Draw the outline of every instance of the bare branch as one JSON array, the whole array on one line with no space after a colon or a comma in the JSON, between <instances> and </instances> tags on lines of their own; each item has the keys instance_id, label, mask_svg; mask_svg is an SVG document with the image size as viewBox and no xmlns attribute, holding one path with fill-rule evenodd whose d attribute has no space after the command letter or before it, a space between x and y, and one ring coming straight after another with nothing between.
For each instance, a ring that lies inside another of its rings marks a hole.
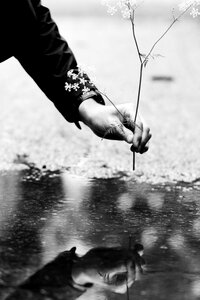
<instances>
[{"instance_id":1,"label":"bare branch","mask_svg":"<svg viewBox=\"0 0 200 300\"><path fill-rule=\"evenodd\" d=\"M142 55L138 44L138 43L135 30L135 21L134 23L135 13L133 8L131 14L131 6L129 3L130 17L130 21L131 21L133 37L136 48L138 55L140 63L140 69L139 78L138 91L137 96L136 107L134 119L134 123L136 123L138 111L139 109L140 98L141 92L142 83L143 73L143 59L142 61L143 53ZM135 152L133 152L133 170L135 170Z\"/></svg>"},{"instance_id":2,"label":"bare branch","mask_svg":"<svg viewBox=\"0 0 200 300\"><path fill-rule=\"evenodd\" d=\"M135 15L133 10L132 15L130 12L130 19L132 27L133 38L136 46L136 48L141 65L142 63L142 55L140 51L136 35L135 28L135 23L134 21ZM130 7L129 9L131 9Z\"/></svg>"},{"instance_id":3,"label":"bare branch","mask_svg":"<svg viewBox=\"0 0 200 300\"><path fill-rule=\"evenodd\" d=\"M144 64L148 61L149 57L152 53L152 52L156 46L161 40L168 32L179 19L192 7L192 3L189 7L182 12L180 13L178 17L175 17L173 13L173 21L170 25L165 31L156 41L153 45L146 57L144 61L143 60L143 64Z\"/></svg>"}]
</instances>

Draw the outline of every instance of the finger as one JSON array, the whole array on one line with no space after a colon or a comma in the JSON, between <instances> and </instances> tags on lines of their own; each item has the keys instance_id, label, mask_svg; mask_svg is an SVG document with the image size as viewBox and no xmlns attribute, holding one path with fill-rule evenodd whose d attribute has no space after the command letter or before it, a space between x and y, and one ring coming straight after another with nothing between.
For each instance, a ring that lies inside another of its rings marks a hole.
<instances>
[{"instance_id":1,"label":"finger","mask_svg":"<svg viewBox=\"0 0 200 300\"><path fill-rule=\"evenodd\" d=\"M150 132L150 129L147 127L143 130L142 137L138 150L140 153L144 151L143 150L147 143L148 143L152 136Z\"/></svg>"},{"instance_id":2,"label":"finger","mask_svg":"<svg viewBox=\"0 0 200 300\"><path fill-rule=\"evenodd\" d=\"M147 145L143 147L143 148L140 152L140 154L142 154L148 151L149 149L149 144L147 144Z\"/></svg>"},{"instance_id":3,"label":"finger","mask_svg":"<svg viewBox=\"0 0 200 300\"><path fill-rule=\"evenodd\" d=\"M135 147L133 144L130 149L133 153L134 152L139 153L138 147Z\"/></svg>"},{"instance_id":4,"label":"finger","mask_svg":"<svg viewBox=\"0 0 200 300\"><path fill-rule=\"evenodd\" d=\"M132 145L130 149L132 152L136 152L142 154L148 151L149 147L149 143L147 143L140 151Z\"/></svg>"},{"instance_id":5,"label":"finger","mask_svg":"<svg viewBox=\"0 0 200 300\"><path fill-rule=\"evenodd\" d=\"M139 123L138 121L137 126L135 126L134 130L133 134L134 132L133 143L133 147L134 147L136 152L138 152L140 144L141 144L142 137L143 131L143 125L140 121Z\"/></svg>"},{"instance_id":6,"label":"finger","mask_svg":"<svg viewBox=\"0 0 200 300\"><path fill-rule=\"evenodd\" d=\"M121 139L125 141L130 144L134 143L133 142L134 135L133 134L133 133L124 126L121 126L120 130L122 131L118 133L121 134Z\"/></svg>"},{"instance_id":7,"label":"finger","mask_svg":"<svg viewBox=\"0 0 200 300\"><path fill-rule=\"evenodd\" d=\"M108 135L107 138L119 140L123 140L130 144L134 144L132 146L132 151L137 152L138 152L142 151L144 146L148 141L148 140L145 135L142 146L143 147L140 147L141 145L143 135L142 130L142 124L141 122L140 127L135 127L135 131L134 133L126 128L126 127L122 125L122 126L119 125L114 128L114 130L112 130L112 135ZM150 139L151 135L149 138Z\"/></svg>"},{"instance_id":8,"label":"finger","mask_svg":"<svg viewBox=\"0 0 200 300\"><path fill-rule=\"evenodd\" d=\"M138 152L138 148L140 144L142 138L143 126L143 122L139 121L136 124L133 118L134 117L129 114L125 114L124 122L123 123L125 127L132 131L134 135L133 140L133 146L134 146L136 151Z\"/></svg>"},{"instance_id":9,"label":"finger","mask_svg":"<svg viewBox=\"0 0 200 300\"><path fill-rule=\"evenodd\" d=\"M143 123L142 121L135 123L137 122L133 122L135 121L129 117L131 116L126 116L125 119L124 123L123 121L124 126L130 130L134 133L135 132L135 128L139 128L137 129L142 131L143 129ZM140 119L141 121L141 116Z\"/></svg>"},{"instance_id":10,"label":"finger","mask_svg":"<svg viewBox=\"0 0 200 300\"><path fill-rule=\"evenodd\" d=\"M106 132L108 133L103 137L107 139L118 140L123 140L130 144L134 143L133 142L133 133L131 131L124 127L122 123L114 125Z\"/></svg>"}]
</instances>

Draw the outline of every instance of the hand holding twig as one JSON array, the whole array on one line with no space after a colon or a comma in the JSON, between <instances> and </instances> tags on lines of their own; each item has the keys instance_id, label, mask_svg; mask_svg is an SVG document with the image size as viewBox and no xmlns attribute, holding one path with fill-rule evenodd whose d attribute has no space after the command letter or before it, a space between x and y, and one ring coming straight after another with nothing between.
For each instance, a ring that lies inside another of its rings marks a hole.
<instances>
[{"instance_id":1,"label":"hand holding twig","mask_svg":"<svg viewBox=\"0 0 200 300\"><path fill-rule=\"evenodd\" d=\"M150 130L138 117L137 126L134 122L134 116L132 108L132 103L129 103L117 105L108 105L104 106L96 102L92 99L88 99L88 100L81 103L79 107L79 112L81 120L99 137L114 140L123 140L133 145L131 149L142 154L148 150L148 142L151 137Z\"/></svg>"},{"instance_id":2,"label":"hand holding twig","mask_svg":"<svg viewBox=\"0 0 200 300\"><path fill-rule=\"evenodd\" d=\"M138 6L137 4L138 0L120 0L116 1L110 0L102 0L102 3L108 7L108 11L111 15L115 14L118 10L121 11L123 17L131 21L132 28L133 38L136 48L140 64L139 79L137 94L136 108L133 123L135 126L135 132L137 129L136 123L137 121L137 117L138 113L142 87L143 71L149 61L151 57L155 57L152 53L154 49L161 40L170 30L173 26L186 12L190 11L190 13L193 17L197 17L200 13L198 7L200 4L200 0L186 0L182 2L179 6L181 12L176 18L173 13L173 20L164 32L156 41L150 49L147 55L141 53L140 49L136 35L135 28L135 11ZM133 170L135 170L135 157L134 144L132 148L133 150Z\"/></svg>"},{"instance_id":3,"label":"hand holding twig","mask_svg":"<svg viewBox=\"0 0 200 300\"><path fill-rule=\"evenodd\" d=\"M136 48L140 64L139 79L139 81L137 93L137 97L135 114L134 123L136 124L139 107L141 93L143 74L143 70L146 66L150 58L155 47L168 32L172 27L188 10L192 8L193 4L191 4L185 7L181 13L176 17L173 16L173 21L164 32L156 41L151 48L147 55L141 54L141 53L136 35L135 28L135 12L136 6L131 4L131 0L125 0L127 7L129 11L129 18L131 22L132 28L133 38ZM135 170L135 152L133 152L133 170Z\"/></svg>"}]
</instances>

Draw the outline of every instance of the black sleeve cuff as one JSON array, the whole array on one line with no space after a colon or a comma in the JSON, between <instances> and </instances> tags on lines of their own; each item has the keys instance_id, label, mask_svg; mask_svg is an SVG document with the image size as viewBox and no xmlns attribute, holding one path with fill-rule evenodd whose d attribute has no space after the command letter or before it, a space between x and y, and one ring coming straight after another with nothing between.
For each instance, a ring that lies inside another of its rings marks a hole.
<instances>
[{"instance_id":1,"label":"black sleeve cuff","mask_svg":"<svg viewBox=\"0 0 200 300\"><path fill-rule=\"evenodd\" d=\"M80 121L80 119L78 111L79 105L84 101L90 98L94 99L97 103L104 105L105 105L105 101L96 87L93 83L89 78L86 73L85 73L79 68L75 68L77 69L72 69L67 72L67 76L65 84L65 90L69 95L70 96L75 99L76 98L74 105L76 106L76 111L77 111L75 123L78 128L81 129L80 125L78 121Z\"/></svg>"}]
</instances>

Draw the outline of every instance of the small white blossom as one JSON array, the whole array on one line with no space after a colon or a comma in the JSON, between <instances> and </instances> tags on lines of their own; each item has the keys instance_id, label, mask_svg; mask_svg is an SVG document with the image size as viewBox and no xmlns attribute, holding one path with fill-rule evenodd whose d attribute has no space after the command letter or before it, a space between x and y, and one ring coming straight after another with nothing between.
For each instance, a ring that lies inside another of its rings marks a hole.
<instances>
[{"instance_id":1,"label":"small white blossom","mask_svg":"<svg viewBox=\"0 0 200 300\"><path fill-rule=\"evenodd\" d=\"M82 90L83 94L90 92L90 89L88 87L84 86L84 88Z\"/></svg>"},{"instance_id":2,"label":"small white blossom","mask_svg":"<svg viewBox=\"0 0 200 300\"><path fill-rule=\"evenodd\" d=\"M107 12L112 15L119 11L122 14L123 18L130 18L131 14L132 11L136 9L138 2L138 0L102 0L101 3L107 7Z\"/></svg>"},{"instance_id":3,"label":"small white blossom","mask_svg":"<svg viewBox=\"0 0 200 300\"><path fill-rule=\"evenodd\" d=\"M80 84L81 84L85 85L87 82L88 81L84 78L80 78Z\"/></svg>"},{"instance_id":4,"label":"small white blossom","mask_svg":"<svg viewBox=\"0 0 200 300\"><path fill-rule=\"evenodd\" d=\"M72 77L73 80L75 80L79 77L78 76L77 74L73 74Z\"/></svg>"},{"instance_id":5,"label":"small white blossom","mask_svg":"<svg viewBox=\"0 0 200 300\"><path fill-rule=\"evenodd\" d=\"M116 7L114 7L110 5L109 6L108 4L107 9L108 14L113 15L114 15L117 11Z\"/></svg>"},{"instance_id":6,"label":"small white blossom","mask_svg":"<svg viewBox=\"0 0 200 300\"><path fill-rule=\"evenodd\" d=\"M130 9L128 7L126 8L122 11L121 12L123 18L125 19L129 19L131 15Z\"/></svg>"},{"instance_id":7,"label":"small white blossom","mask_svg":"<svg viewBox=\"0 0 200 300\"><path fill-rule=\"evenodd\" d=\"M80 87L78 83L74 83L72 86L72 90L73 88L76 92Z\"/></svg>"},{"instance_id":8,"label":"small white blossom","mask_svg":"<svg viewBox=\"0 0 200 300\"><path fill-rule=\"evenodd\" d=\"M200 13L198 9L199 8L195 8L193 7L190 13L190 15L194 18L200 15Z\"/></svg>"},{"instance_id":9,"label":"small white blossom","mask_svg":"<svg viewBox=\"0 0 200 300\"><path fill-rule=\"evenodd\" d=\"M200 15L200 11L199 11L198 7L200 4L200 0L186 0L182 2L179 5L179 9L184 12L184 11L189 10L190 10L190 15L194 18Z\"/></svg>"},{"instance_id":10,"label":"small white blossom","mask_svg":"<svg viewBox=\"0 0 200 300\"><path fill-rule=\"evenodd\" d=\"M71 92L72 88L72 84L71 84L67 82L65 82L65 90Z\"/></svg>"},{"instance_id":11,"label":"small white blossom","mask_svg":"<svg viewBox=\"0 0 200 300\"><path fill-rule=\"evenodd\" d=\"M68 71L67 74L68 77L72 77L74 74L74 70L72 69Z\"/></svg>"},{"instance_id":12,"label":"small white blossom","mask_svg":"<svg viewBox=\"0 0 200 300\"><path fill-rule=\"evenodd\" d=\"M68 82L65 82L65 90L69 92L77 91L80 89L84 95L85 94L89 92L90 92L92 87L95 87L94 83L91 80L87 75L86 71L85 73L85 69L87 70L94 71L94 67L84 66L84 69L82 64L82 66L78 65L76 69L70 69L67 73L68 79L69 77Z\"/></svg>"},{"instance_id":13,"label":"small white blossom","mask_svg":"<svg viewBox=\"0 0 200 300\"><path fill-rule=\"evenodd\" d=\"M84 69L82 69L79 67L78 66L78 71L80 76L82 76L86 73L82 70Z\"/></svg>"}]
</instances>

